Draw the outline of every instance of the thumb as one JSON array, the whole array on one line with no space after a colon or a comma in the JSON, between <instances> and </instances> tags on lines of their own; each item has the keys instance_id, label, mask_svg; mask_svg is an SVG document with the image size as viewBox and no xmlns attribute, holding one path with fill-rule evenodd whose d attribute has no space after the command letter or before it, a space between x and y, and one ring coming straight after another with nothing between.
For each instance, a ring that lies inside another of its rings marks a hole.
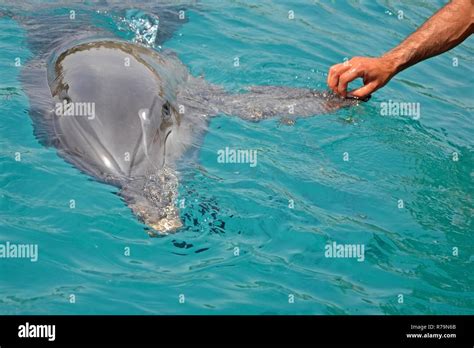
<instances>
[{"instance_id":1,"label":"thumb","mask_svg":"<svg viewBox=\"0 0 474 348\"><path fill-rule=\"evenodd\" d=\"M377 88L377 84L376 82L372 82L359 88L355 90L350 91L348 94L348 96L360 98L365 98L379 88Z\"/></svg>"}]
</instances>

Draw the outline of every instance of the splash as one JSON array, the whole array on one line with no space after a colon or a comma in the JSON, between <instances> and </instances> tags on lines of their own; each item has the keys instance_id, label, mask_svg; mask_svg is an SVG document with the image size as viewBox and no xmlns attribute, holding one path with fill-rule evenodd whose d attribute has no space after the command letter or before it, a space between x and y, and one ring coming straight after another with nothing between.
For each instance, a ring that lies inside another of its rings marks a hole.
<instances>
[{"instance_id":1,"label":"splash","mask_svg":"<svg viewBox=\"0 0 474 348\"><path fill-rule=\"evenodd\" d=\"M122 19L122 23L127 29L132 31L135 36L133 42L139 43L149 47L154 47L159 27L159 16L136 9L130 9L126 11L125 15Z\"/></svg>"}]
</instances>

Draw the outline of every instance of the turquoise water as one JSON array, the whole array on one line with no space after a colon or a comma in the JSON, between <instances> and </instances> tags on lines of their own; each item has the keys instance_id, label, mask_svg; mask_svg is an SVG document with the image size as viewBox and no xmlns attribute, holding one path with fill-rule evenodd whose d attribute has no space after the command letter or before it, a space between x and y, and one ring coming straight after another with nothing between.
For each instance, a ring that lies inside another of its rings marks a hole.
<instances>
[{"instance_id":1,"label":"turquoise water","mask_svg":"<svg viewBox=\"0 0 474 348\"><path fill-rule=\"evenodd\" d=\"M180 214L186 227L174 235L162 238L149 238L140 223L116 194L116 188L92 180L57 156L55 149L42 147L34 137L27 98L18 79L21 67L14 66L17 57L24 61L31 57L23 28L11 18L0 18L0 242L39 244L38 262L21 259L0 259L0 314L474 314L473 172L474 43L472 38L453 50L403 72L365 104L331 114L297 120L294 126L283 125L276 119L253 123L225 116L212 119L196 162L181 172L180 196L186 203ZM250 85L281 85L325 89L326 72L331 65L356 55L378 55L394 46L442 5L442 1L310 1L225 1L206 1L186 12L189 20L162 46L174 50L194 75L204 74L209 81L234 90ZM216 152L226 147L258 150L258 166L218 163ZM380 103L390 100L421 103L421 116L418 121L406 116L380 116ZM325 245L333 242L365 245L365 260L325 258ZM75 209L69 208L71 198L77 203ZM234 67L234 58L239 56L240 66ZM459 154L459 161L453 161L453 152ZM15 161L16 152L21 153L21 161ZM296 18L287 19L291 9ZM399 9L405 18L397 19ZM350 161L342 160L346 151Z\"/></svg>"}]
</instances>

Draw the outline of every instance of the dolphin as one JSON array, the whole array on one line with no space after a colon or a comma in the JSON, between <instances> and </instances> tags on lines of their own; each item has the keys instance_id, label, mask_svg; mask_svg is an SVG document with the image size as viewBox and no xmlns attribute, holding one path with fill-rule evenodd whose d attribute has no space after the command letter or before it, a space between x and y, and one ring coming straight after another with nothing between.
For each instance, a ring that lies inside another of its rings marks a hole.
<instances>
[{"instance_id":1,"label":"dolphin","mask_svg":"<svg viewBox=\"0 0 474 348\"><path fill-rule=\"evenodd\" d=\"M176 202L178 186L177 161L194 146L196 138L203 135L211 118L220 115L236 116L254 122L273 117L304 117L333 112L340 108L358 104L357 100L344 99L328 92L278 86L253 86L240 93L229 93L222 87L209 83L202 77L193 77L173 52L161 51L135 43L115 38L101 38L84 36L52 46L41 60L30 62L22 74L22 81L31 103L30 114L33 120L36 135L46 146L55 146L59 155L83 172L97 180L118 187L120 195L138 218L149 227L149 235L155 236L174 232L182 226Z\"/></svg>"}]
</instances>

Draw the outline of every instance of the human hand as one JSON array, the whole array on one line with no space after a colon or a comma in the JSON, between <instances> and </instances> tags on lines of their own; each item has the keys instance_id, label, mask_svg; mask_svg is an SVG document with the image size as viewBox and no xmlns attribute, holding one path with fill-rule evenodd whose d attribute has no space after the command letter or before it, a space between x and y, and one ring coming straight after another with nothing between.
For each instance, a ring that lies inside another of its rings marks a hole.
<instances>
[{"instance_id":1,"label":"human hand","mask_svg":"<svg viewBox=\"0 0 474 348\"><path fill-rule=\"evenodd\" d=\"M338 94L344 97L356 97L362 99L384 86L396 73L395 65L389 59L382 57L378 58L354 57L346 62L334 65L330 68L327 81L329 88ZM352 91L347 91L348 83L360 77L363 79L364 86Z\"/></svg>"}]
</instances>

